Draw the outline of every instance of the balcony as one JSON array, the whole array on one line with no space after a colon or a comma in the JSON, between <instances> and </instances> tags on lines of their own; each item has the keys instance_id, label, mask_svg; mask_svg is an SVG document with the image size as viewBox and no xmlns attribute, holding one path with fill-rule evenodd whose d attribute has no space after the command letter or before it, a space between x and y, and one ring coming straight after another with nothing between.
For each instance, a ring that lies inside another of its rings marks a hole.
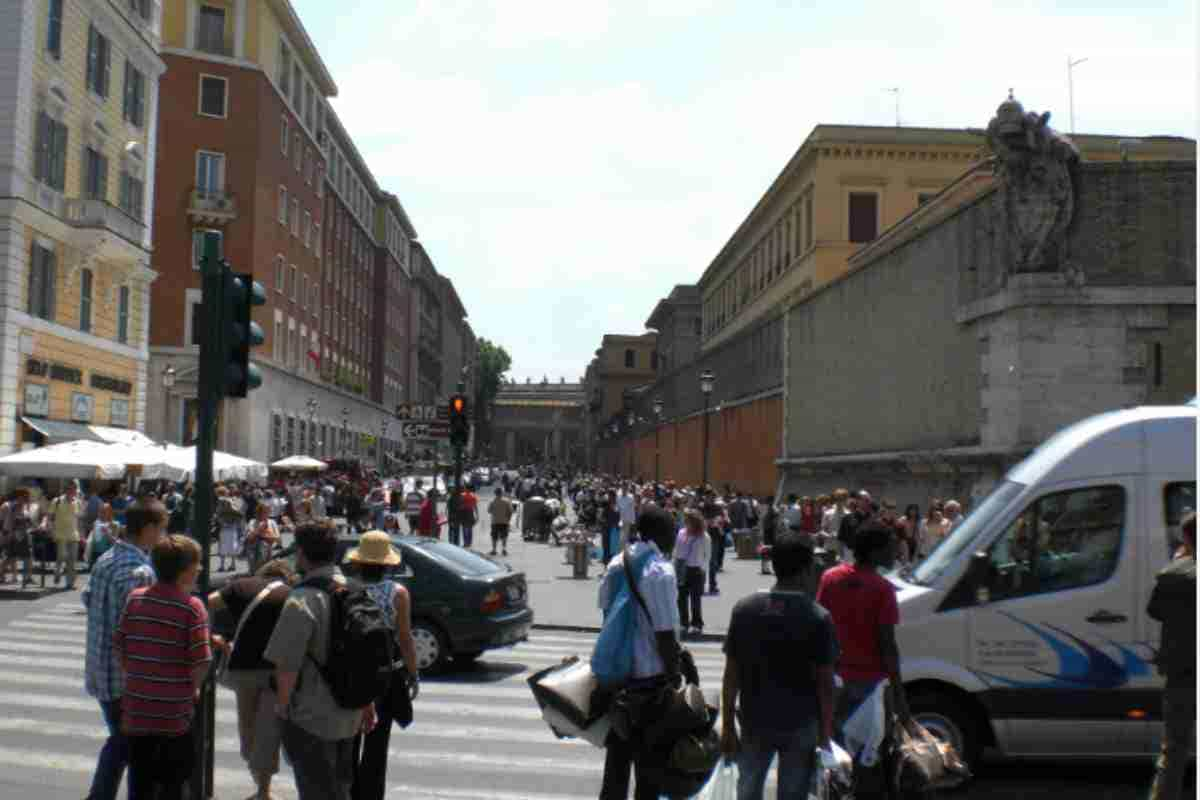
<instances>
[{"instance_id":1,"label":"balcony","mask_svg":"<svg viewBox=\"0 0 1200 800\"><path fill-rule=\"evenodd\" d=\"M195 222L207 224L223 224L234 220L237 216L237 210L235 198L232 194L224 190L214 190L202 188L193 188L190 193L188 208L188 214Z\"/></svg>"},{"instance_id":2,"label":"balcony","mask_svg":"<svg viewBox=\"0 0 1200 800\"><path fill-rule=\"evenodd\" d=\"M101 230L115 234L140 247L142 245L145 228L144 224L118 208L98 199L70 198L64 201L64 217L71 226L84 230Z\"/></svg>"}]
</instances>

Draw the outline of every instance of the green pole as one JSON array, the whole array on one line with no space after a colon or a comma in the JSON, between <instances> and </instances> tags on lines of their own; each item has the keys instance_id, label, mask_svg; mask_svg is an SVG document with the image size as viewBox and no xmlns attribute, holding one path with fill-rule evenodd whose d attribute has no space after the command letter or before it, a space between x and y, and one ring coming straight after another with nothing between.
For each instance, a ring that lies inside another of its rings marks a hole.
<instances>
[{"instance_id":1,"label":"green pole","mask_svg":"<svg viewBox=\"0 0 1200 800\"><path fill-rule=\"evenodd\" d=\"M227 355L225 321L226 310L225 283L228 268L219 259L218 238L211 236L206 238L202 263L202 299L204 336L200 346L198 396L198 436L194 477L194 500L191 530L193 536L198 538L202 552L199 586L202 597L206 600L210 591L211 530L215 501L213 478L213 456L218 409L224 387L224 362ZM193 800L206 800L213 797L215 705L215 683L210 679L201 687L200 704L195 718L197 755L197 767L192 773L189 796Z\"/></svg>"}]
</instances>

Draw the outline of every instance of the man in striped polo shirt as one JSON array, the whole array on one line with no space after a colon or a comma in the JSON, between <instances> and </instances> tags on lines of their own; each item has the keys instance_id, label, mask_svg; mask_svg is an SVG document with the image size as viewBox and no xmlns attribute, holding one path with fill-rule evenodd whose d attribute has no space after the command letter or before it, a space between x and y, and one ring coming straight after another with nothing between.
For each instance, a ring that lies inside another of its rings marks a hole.
<instances>
[{"instance_id":1,"label":"man in striped polo shirt","mask_svg":"<svg viewBox=\"0 0 1200 800\"><path fill-rule=\"evenodd\" d=\"M164 534L168 517L165 507L158 501L148 498L137 502L127 509L125 535L97 560L81 598L87 613L87 640L85 670L86 691L99 702L109 735L100 752L88 800L115 800L128 763L128 743L121 726L121 700L125 687L125 681L113 643L120 617L130 593L136 588L148 586L154 582L155 574L148 554Z\"/></svg>"},{"instance_id":2,"label":"man in striped polo shirt","mask_svg":"<svg viewBox=\"0 0 1200 800\"><path fill-rule=\"evenodd\" d=\"M196 699L211 659L210 638L207 609L201 600L191 595L200 570L201 552L199 545L187 536L176 534L160 539L150 554L158 580L151 586L135 589L131 594L114 637L114 648L120 659L126 682L121 708L123 728L129 739L130 797L182 800L183 788L193 771L195 747L191 723Z\"/></svg>"}]
</instances>

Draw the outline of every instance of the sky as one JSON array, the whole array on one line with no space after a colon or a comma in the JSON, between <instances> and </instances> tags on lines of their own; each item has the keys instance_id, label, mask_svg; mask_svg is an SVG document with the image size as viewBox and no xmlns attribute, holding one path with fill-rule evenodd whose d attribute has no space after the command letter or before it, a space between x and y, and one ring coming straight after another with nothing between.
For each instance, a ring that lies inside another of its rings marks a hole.
<instances>
[{"instance_id":1,"label":"sky","mask_svg":"<svg viewBox=\"0 0 1200 800\"><path fill-rule=\"evenodd\" d=\"M895 125L897 87L902 125L984 128L1010 87L1028 110L1052 112L1051 126L1069 131L1067 60L1088 59L1074 68L1075 129L1082 133L1197 136L1197 30L1194 3L964 2L959 1L798 3L781 0L496 0L291 0L340 89L332 103L381 187L398 195L439 272L453 279L475 334L504 346L513 358L512 378L580 380L604 333L641 333L654 305L677 284L695 282L817 123Z\"/></svg>"}]
</instances>

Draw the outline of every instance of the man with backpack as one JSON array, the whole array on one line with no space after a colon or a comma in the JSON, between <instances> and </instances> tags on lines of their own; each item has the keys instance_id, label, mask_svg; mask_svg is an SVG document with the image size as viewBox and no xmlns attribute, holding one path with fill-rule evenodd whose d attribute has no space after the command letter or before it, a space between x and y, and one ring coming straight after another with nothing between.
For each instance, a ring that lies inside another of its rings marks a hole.
<instances>
[{"instance_id":1,"label":"man with backpack","mask_svg":"<svg viewBox=\"0 0 1200 800\"><path fill-rule=\"evenodd\" d=\"M354 774L354 736L371 731L376 721L374 699L387 694L394 651L393 636L382 611L361 586L349 583L335 564L337 546L336 531L330 524L312 523L300 526L296 531L297 567L305 579L291 591L262 657L274 666L277 697L276 713L282 720L282 743L293 767L300 800L349 800Z\"/></svg>"}]
</instances>

